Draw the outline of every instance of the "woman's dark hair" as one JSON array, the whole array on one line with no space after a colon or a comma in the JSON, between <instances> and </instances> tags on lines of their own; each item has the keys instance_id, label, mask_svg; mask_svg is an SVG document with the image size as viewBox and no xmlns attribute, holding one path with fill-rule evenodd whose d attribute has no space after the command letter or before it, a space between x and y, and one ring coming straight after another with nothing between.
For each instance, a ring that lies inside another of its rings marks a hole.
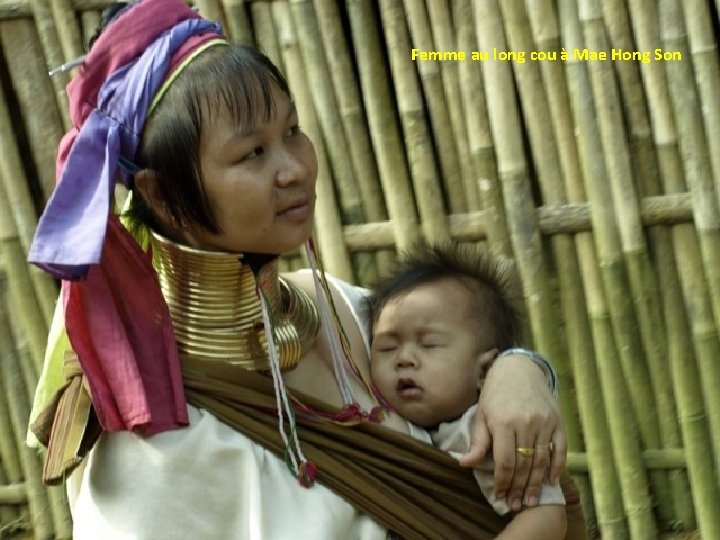
<instances>
[{"instance_id":1,"label":"woman's dark hair","mask_svg":"<svg viewBox=\"0 0 720 540\"><path fill-rule=\"evenodd\" d=\"M221 233L201 181L201 168L199 150L201 134L206 123L218 114L229 114L238 125L254 124L272 118L275 106L271 90L276 87L292 100L291 92L284 77L270 59L255 47L236 44L209 47L192 61L174 81L146 122L139 148L133 161L142 169L151 169L155 173L160 195L167 204L171 217L177 226L194 223L213 233ZM141 196L136 192L129 215L155 229L157 225L150 209ZM94 38L128 6L122 3L110 6L103 14L103 25Z\"/></svg>"},{"instance_id":2,"label":"woman's dark hair","mask_svg":"<svg viewBox=\"0 0 720 540\"><path fill-rule=\"evenodd\" d=\"M239 126L266 121L272 117L275 106L271 91L274 85L292 100L285 78L268 58L255 48L236 44L212 47L193 60L173 83L154 112L147 121L135 161L141 167L155 171L160 193L177 225L195 223L214 233L220 232L201 181L201 168L199 150L201 132L208 121L219 114L229 114ZM134 197L133 215L149 225L153 225L152 215L141 197Z\"/></svg>"},{"instance_id":3,"label":"woman's dark hair","mask_svg":"<svg viewBox=\"0 0 720 540\"><path fill-rule=\"evenodd\" d=\"M472 316L483 326L483 335L490 335L488 343L482 343L483 350L494 348L502 350L517 345L520 338L520 316L511 299L507 273L499 261L473 246L454 242L449 242L431 246L422 244L400 255L388 276L378 284L365 303L369 312L370 336L381 312L388 302L423 285L448 279L455 280L467 288L471 299Z\"/></svg>"}]
</instances>

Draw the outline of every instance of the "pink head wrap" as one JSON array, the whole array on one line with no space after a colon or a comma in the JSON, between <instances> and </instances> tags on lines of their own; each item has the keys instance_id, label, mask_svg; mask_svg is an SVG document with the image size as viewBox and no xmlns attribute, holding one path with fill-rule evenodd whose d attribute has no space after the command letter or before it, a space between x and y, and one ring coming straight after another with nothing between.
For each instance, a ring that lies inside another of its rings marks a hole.
<instances>
[{"instance_id":1,"label":"pink head wrap","mask_svg":"<svg viewBox=\"0 0 720 540\"><path fill-rule=\"evenodd\" d=\"M114 180L119 178L118 159L133 159L152 99L162 82L183 59L203 43L222 36L218 26L203 19L181 0L146 0L133 5L108 26L92 47L78 74L67 87L73 128L60 142L56 166L59 181L39 226L29 260L65 279L62 285L67 333L89 383L93 404L102 427L107 431L132 430L148 435L188 424L188 419L178 355L168 308L161 293L151 261L110 210Z\"/></svg>"}]
</instances>

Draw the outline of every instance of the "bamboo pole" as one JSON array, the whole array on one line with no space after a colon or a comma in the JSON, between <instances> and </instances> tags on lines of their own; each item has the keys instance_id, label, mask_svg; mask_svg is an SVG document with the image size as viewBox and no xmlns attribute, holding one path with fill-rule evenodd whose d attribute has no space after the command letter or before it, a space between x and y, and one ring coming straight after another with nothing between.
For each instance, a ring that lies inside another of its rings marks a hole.
<instances>
[{"instance_id":1,"label":"bamboo pole","mask_svg":"<svg viewBox=\"0 0 720 540\"><path fill-rule=\"evenodd\" d=\"M452 126L448 121L450 114L446 98L443 92L443 82L440 75L440 62L432 61L416 61L416 68L419 75L427 110L423 117L428 117L432 128L428 138L434 140L449 209L449 213L463 212L467 210L462 176ZM390 62L393 69L393 78L397 83L400 75L405 71L400 67L401 63L410 67L413 63L407 59L412 48L423 50L435 50L424 0L404 0L405 14L398 2L393 2L393 12L402 17L403 25L397 23L392 26L401 33L396 34L388 27L385 33L390 55ZM389 9L381 5L381 14L388 13ZM412 88L415 84L409 85L405 89L415 92ZM404 22L405 20L410 34L406 39L407 33ZM420 96L421 92L419 88L416 93ZM398 102L402 98L398 94ZM416 191L416 198L420 195ZM390 46L391 41L395 46Z\"/></svg>"},{"instance_id":2,"label":"bamboo pole","mask_svg":"<svg viewBox=\"0 0 720 540\"><path fill-rule=\"evenodd\" d=\"M602 151L596 113L587 66L576 60L571 52L585 47L583 26L603 24L596 9L592 10L590 5L584 4L581 19L575 0L561 0L559 4L565 50L571 53L566 69L573 113L576 120L580 158L588 196L593 207L592 215L594 238L600 264L600 281L597 268L588 257L581 258L585 280L585 292L592 317L593 338L599 360L597 364L601 387L608 413L607 417L620 485L631 538L652 538L656 533L649 491L640 455L637 416L626 405L634 395L633 408L646 415L641 425L654 425L657 421L652 416L652 408L643 410L637 403L637 397L633 391L638 383L644 383L643 373L636 373L628 377L623 377L622 364L644 366L638 360L642 357L636 333L619 247L618 232L607 186L604 160L598 158L598 150ZM607 295L607 303L603 294L603 288Z\"/></svg>"},{"instance_id":3,"label":"bamboo pole","mask_svg":"<svg viewBox=\"0 0 720 540\"><path fill-rule=\"evenodd\" d=\"M459 82L467 128L473 182L477 185L481 208L487 213L487 233L489 248L498 258L509 259L512 255L509 233L505 216L501 187L498 177L496 160L486 104L486 98L482 80L481 65L475 62L462 62L459 67ZM469 0L458 0L453 3L454 11L453 15L457 31L458 49L468 52L478 50L473 20L472 6Z\"/></svg>"},{"instance_id":4,"label":"bamboo pole","mask_svg":"<svg viewBox=\"0 0 720 540\"><path fill-rule=\"evenodd\" d=\"M47 79L47 71L61 65L71 58L65 58L48 0L33 0L32 5L32 12L46 63L42 70ZM69 74L61 73L51 78L51 83L54 89L55 105L59 111L63 130L67 130L72 126L66 102L65 87L69 81ZM30 65L38 65L35 60L39 56L34 56ZM23 43L23 47L27 48L28 43ZM43 188L49 187L43 184Z\"/></svg>"},{"instance_id":5,"label":"bamboo pole","mask_svg":"<svg viewBox=\"0 0 720 540\"><path fill-rule=\"evenodd\" d=\"M370 4L363 0L349 0L346 2L364 103L367 113L371 139L377 160L381 183L386 199L386 203L395 235L397 248L401 250L408 249L420 238L408 171L403 160L398 158L403 155L399 128L394 120L396 113L390 99L391 94L390 87L384 68L383 56L380 49L381 40Z\"/></svg>"},{"instance_id":6,"label":"bamboo pole","mask_svg":"<svg viewBox=\"0 0 720 540\"><path fill-rule=\"evenodd\" d=\"M227 25L225 29L232 41L236 43L241 43L248 44L254 42L253 32L248 14L246 8L249 3L244 0L222 0L222 5L224 12Z\"/></svg>"},{"instance_id":7,"label":"bamboo pole","mask_svg":"<svg viewBox=\"0 0 720 540\"><path fill-rule=\"evenodd\" d=\"M445 62L440 64L441 78L448 107L450 124L454 136L455 146L458 157L467 211L477 210L481 208L477 182L474 181L468 143L468 137L465 124L465 112L463 108L463 102L460 98L459 65L454 62ZM446 51L464 51L467 55L467 50L459 46L452 20L452 14L447 0L426 0L435 49Z\"/></svg>"},{"instance_id":8,"label":"bamboo pole","mask_svg":"<svg viewBox=\"0 0 720 540\"><path fill-rule=\"evenodd\" d=\"M593 342L585 337L593 335L592 325L608 328L609 316L602 292L601 278L597 269L597 257L591 233L585 232L574 235L579 265L573 253L569 275L574 276L582 273L582 280L565 288L568 297L564 313L569 324L567 333L573 364L573 372L588 458L592 472L590 479L592 485L596 519L602 535L607 538L627 538L628 532L624 517L619 482L614 460L609 458L613 453L600 384ZM582 180L582 172L576 144L570 101L562 62L550 61L540 63L541 71L554 129L567 199L572 202L585 201L586 195ZM560 38L554 6L547 0L531 0L526 4L534 36L535 50L560 53ZM598 319L597 323L588 321L588 312L591 320ZM583 294L588 297L587 306Z\"/></svg>"},{"instance_id":9,"label":"bamboo pole","mask_svg":"<svg viewBox=\"0 0 720 540\"><path fill-rule=\"evenodd\" d=\"M84 46L86 47L96 30L99 26L101 21L101 11L83 11L81 14L81 26Z\"/></svg>"},{"instance_id":10,"label":"bamboo pole","mask_svg":"<svg viewBox=\"0 0 720 540\"><path fill-rule=\"evenodd\" d=\"M30 349L32 362L35 372L35 381L42 369L48 328L42 315L27 269L27 263L12 219L8 201L5 195L4 181L0 185L0 256L5 264L5 268L9 281L10 295L12 299L13 311L18 316L14 319L21 324ZM7 326L0 326L0 328L5 328L7 333Z\"/></svg>"},{"instance_id":11,"label":"bamboo pole","mask_svg":"<svg viewBox=\"0 0 720 540\"><path fill-rule=\"evenodd\" d=\"M666 298L664 305L668 330L672 376L685 449L688 455L688 471L691 483L692 497L698 518L700 531L718 530L718 515L710 501L718 498L718 490L713 473L713 459L706 449L712 446L704 419L701 385L697 365L692 354L692 343L701 364L710 364L720 353L717 337L713 331L712 314L707 298L707 290L702 273L696 272L702 265L695 233L691 225L684 224L671 228L676 256L675 261L682 278L663 279ZM641 66L647 94L655 141L658 151L660 179L666 192L678 192L686 189L683 177L666 75L662 63L652 62ZM637 44L641 50L651 50L660 44L660 29L657 23L658 11L656 3L646 0L631 0L630 7ZM694 328L710 328L711 332L694 332L692 338L688 336L688 318ZM661 273L675 272L675 266L660 263L658 267ZM687 306L685 311L677 309L678 304ZM682 293L687 298L683 303ZM705 341L710 347L704 346Z\"/></svg>"},{"instance_id":12,"label":"bamboo pole","mask_svg":"<svg viewBox=\"0 0 720 540\"><path fill-rule=\"evenodd\" d=\"M71 0L50 0L50 5L52 16L63 55L66 61L81 56L84 52L84 48L81 39L82 34L75 14L73 5Z\"/></svg>"},{"instance_id":13,"label":"bamboo pole","mask_svg":"<svg viewBox=\"0 0 720 540\"><path fill-rule=\"evenodd\" d=\"M23 504L26 500L23 483L13 484L9 484L3 465L2 460L0 460L0 535L4 534L4 529L12 523L17 521L19 517L18 505ZM13 489L17 490L22 489L23 498L17 497L12 497L13 493Z\"/></svg>"},{"instance_id":14,"label":"bamboo pole","mask_svg":"<svg viewBox=\"0 0 720 540\"><path fill-rule=\"evenodd\" d=\"M718 38L713 29L713 21L708 2L696 0L683 0L682 4L687 34L689 40L690 50L701 106L708 148L713 172L715 188L715 194L720 205L720 105L718 97L720 93L720 64L718 60Z\"/></svg>"},{"instance_id":15,"label":"bamboo pole","mask_svg":"<svg viewBox=\"0 0 720 540\"><path fill-rule=\"evenodd\" d=\"M548 101L544 88L539 64L531 62L522 64L514 62L512 65L522 107L540 187L545 203L562 204L567 201L552 123L547 105ZM573 238L569 235L555 235L550 238L551 247L557 268L561 305L565 315L566 335L571 337L570 344L578 346L569 350L570 358L578 358L593 353L585 348L583 337L589 334L584 306L577 304L577 300L582 297L582 288ZM504 24L507 41L511 51L532 51L534 46L524 0L505 0L499 4ZM582 431L576 415L570 415L565 418L570 451L583 449ZM586 517L590 523L595 521L591 490L587 477L576 478ZM570 362L563 357L552 359L564 388L573 388ZM565 412L574 411L573 391L560 393L561 406Z\"/></svg>"},{"instance_id":16,"label":"bamboo pole","mask_svg":"<svg viewBox=\"0 0 720 540\"><path fill-rule=\"evenodd\" d=\"M227 26L220 0L194 0L194 3L199 9L200 14L207 19L219 23L222 28L227 28Z\"/></svg>"},{"instance_id":17,"label":"bamboo pole","mask_svg":"<svg viewBox=\"0 0 720 540\"><path fill-rule=\"evenodd\" d=\"M46 492L42 484L40 464L34 451L24 445L24 436L29 412L25 385L22 380L19 366L11 344L11 339L0 339L0 371L2 375L2 384L5 394L8 398L8 405L12 428L15 433L17 446L26 484L30 515L32 519L35 538L40 539L53 539L55 534ZM8 300L3 280L0 279L1 288L0 301L0 327L8 329L9 325L6 310Z\"/></svg>"},{"instance_id":18,"label":"bamboo pole","mask_svg":"<svg viewBox=\"0 0 720 540\"><path fill-rule=\"evenodd\" d=\"M664 66L667 74L676 127L680 135L678 139L687 183L693 196L694 218L715 321L716 333L720 327L720 212L713 191L709 160L697 95L688 62L666 62ZM699 367L713 445L717 478L720 483L720 397L716 391L720 384L720 364L701 355ZM659 7L663 48L687 54L687 43L679 4L673 0L661 0Z\"/></svg>"},{"instance_id":19,"label":"bamboo pole","mask_svg":"<svg viewBox=\"0 0 720 540\"><path fill-rule=\"evenodd\" d=\"M408 55L411 44L401 2L385 2L380 4L380 11L392 74L397 104L402 124L407 154L416 200L419 210L423 232L427 241L431 243L437 243L448 239L449 235L441 188L441 181L438 177L430 130L427 121L421 91L414 66Z\"/></svg>"},{"instance_id":20,"label":"bamboo pole","mask_svg":"<svg viewBox=\"0 0 720 540\"><path fill-rule=\"evenodd\" d=\"M319 166L319 170L316 187L317 197L315 217L316 235L325 267L332 274L347 281L353 281L353 270L342 237L342 227L333 189L330 168L317 117L315 112L295 31L292 22L289 5L285 3L272 3L273 13L286 68L288 81L294 93L299 115L306 132L315 145Z\"/></svg>"},{"instance_id":21,"label":"bamboo pole","mask_svg":"<svg viewBox=\"0 0 720 540\"><path fill-rule=\"evenodd\" d=\"M681 447L682 443L673 394L667 350L679 350L666 342L664 338L686 340L676 334L687 326L675 324L674 332L661 333L664 337L657 340L657 332L666 322L661 315L661 300L668 304L668 297L675 297L679 287L676 273L670 270L675 264L668 228L652 227L647 232L659 276L672 281L661 281L663 287L657 287L641 275L633 281L635 264L629 264L631 283L636 298L648 295L646 302L636 301L644 345L650 368L657 407L662 447ZM630 207L634 200L626 193L644 189L647 196L660 193L658 177L659 173L651 132L650 121L639 69L647 63L620 61L614 63L620 90L618 98L623 98L625 114L616 118L616 126L620 126L622 121L627 125L629 148L620 168L623 182L627 187L621 199L616 199L616 208L626 207L633 218L637 215L637 207ZM691 499L686 496L689 486L687 478L682 471L669 472L671 506L666 507L670 513L660 517L678 528L694 528L694 517ZM610 0L602 3L610 41L614 47L626 51L636 49L636 41L631 30L625 1ZM635 231L638 239L644 236L640 220L619 219ZM652 272L649 255L642 255L639 264L647 274ZM642 292L643 283L647 286L646 293ZM659 500L661 513L663 504Z\"/></svg>"},{"instance_id":22,"label":"bamboo pole","mask_svg":"<svg viewBox=\"0 0 720 540\"><path fill-rule=\"evenodd\" d=\"M55 185L55 155L57 143L63 135L63 120L58 110L59 96L53 94L53 84L57 81L48 77L46 64L37 60L42 57L43 50L38 40L36 31L31 21L23 19L9 22L0 20L0 44L4 50L8 70L13 81L14 88L27 138L31 148L31 156L26 157L26 171L33 176L37 175L37 180L41 188L43 201L38 201L42 204L48 199ZM60 65L61 61L51 66Z\"/></svg>"},{"instance_id":23,"label":"bamboo pole","mask_svg":"<svg viewBox=\"0 0 720 540\"><path fill-rule=\"evenodd\" d=\"M557 234L587 232L592 231L592 223L589 203L574 203L570 204L537 207L535 213L538 226L544 236ZM679 194L644 198L642 202L643 212L643 223L648 224L671 224L692 221L689 194ZM394 240L392 223L387 221L344 226L343 233L346 245L350 251L372 251L392 248ZM451 237L457 241L478 242L489 238L493 219L489 210L448 216ZM690 264L690 268L698 268ZM710 320L712 326L712 314Z\"/></svg>"},{"instance_id":24,"label":"bamboo pole","mask_svg":"<svg viewBox=\"0 0 720 540\"><path fill-rule=\"evenodd\" d=\"M297 34L309 85L313 88L311 95L324 140L332 142L326 146L332 171L341 214L341 222L347 224L359 224L367 221L361 198L361 194L351 161L347 159L350 154L350 143L346 137L333 88L328 64L320 36L320 28L310 0L292 0L290 4L294 27L303 30ZM357 253L352 256L352 261L359 284L371 284L377 281L378 273L373 254Z\"/></svg>"},{"instance_id":25,"label":"bamboo pole","mask_svg":"<svg viewBox=\"0 0 720 540\"><path fill-rule=\"evenodd\" d=\"M9 482L13 484L20 484L24 481L18 449L13 431L8 404L8 396L3 388L0 385L0 465L4 478L0 480L2 483ZM3 518L3 523L8 523L19 516L28 512L26 502L15 509L9 509L14 511L6 512ZM0 276L0 280L6 279ZM4 331L9 332L9 328Z\"/></svg>"},{"instance_id":26,"label":"bamboo pole","mask_svg":"<svg viewBox=\"0 0 720 540\"><path fill-rule=\"evenodd\" d=\"M625 136L624 126L614 74L607 62L590 62L589 67L592 83L593 96L603 114L599 115L599 126L613 201L619 227L621 244L630 283L630 289L638 318L640 334L645 352L645 359L649 368L644 371L652 380L652 388L644 386L643 392L654 393L643 398L647 406L654 406L658 420L657 425L644 430L644 443L646 448L658 447L663 444L676 445L677 432L676 415L669 378L669 367L666 360L666 346L664 324L660 316L660 301L656 284L656 279L647 251L637 209L637 195L632 180L632 169ZM671 493L667 478L655 472L651 477L662 521L668 522L674 519ZM607 35L602 26L591 19L586 19L586 41L590 50L609 50ZM636 367L625 364L626 377ZM644 414L643 407L636 410L639 419ZM591 9L600 7L594 4Z\"/></svg>"},{"instance_id":27,"label":"bamboo pole","mask_svg":"<svg viewBox=\"0 0 720 540\"><path fill-rule=\"evenodd\" d=\"M387 212L383 198L377 166L373 153L357 81L353 69L350 55L337 2L333 0L315 0L314 4L325 49L340 113L347 138L351 143L349 147L351 160L359 187L364 210L368 221L387 220ZM376 252L377 267L380 274L386 273L394 257L390 250L381 250Z\"/></svg>"},{"instance_id":28,"label":"bamboo pole","mask_svg":"<svg viewBox=\"0 0 720 540\"><path fill-rule=\"evenodd\" d=\"M0 162L0 189L4 189L4 193L7 198L7 207L12 216L22 247L23 256L28 253L37 222L35 209L32 202L24 172L22 168L20 154L16 141L16 137L12 129L12 121L7 108L6 96L0 86L0 146L3 150L3 158ZM52 319L55 301L58 292L55 283L46 273L35 267L28 268L45 323L48 328Z\"/></svg>"},{"instance_id":29,"label":"bamboo pole","mask_svg":"<svg viewBox=\"0 0 720 540\"><path fill-rule=\"evenodd\" d=\"M539 231L533 219L534 209L530 188L527 165L521 141L520 121L515 105L515 96L509 64L501 62L490 62L484 65L483 73L488 102L490 122L496 146L499 172L512 243L519 273L522 281L535 347L552 358L555 365L563 363L565 356L557 331L556 318L549 289L548 274L541 247ZM482 50L507 49L502 29L502 21L496 0L485 0L475 4L475 22L479 45ZM571 448L577 448L580 439L576 415L568 399L564 398L560 401L566 423Z\"/></svg>"},{"instance_id":30,"label":"bamboo pole","mask_svg":"<svg viewBox=\"0 0 720 540\"><path fill-rule=\"evenodd\" d=\"M268 57L284 72L283 59L278 42L280 38L273 21L272 4L267 2L254 2L250 4L252 25L256 38L258 44Z\"/></svg>"}]
</instances>

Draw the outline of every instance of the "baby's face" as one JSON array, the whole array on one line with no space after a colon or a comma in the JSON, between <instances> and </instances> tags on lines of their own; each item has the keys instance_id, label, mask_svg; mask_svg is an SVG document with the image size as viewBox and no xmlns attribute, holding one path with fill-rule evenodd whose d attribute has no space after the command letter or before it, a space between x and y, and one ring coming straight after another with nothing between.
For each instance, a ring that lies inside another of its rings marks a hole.
<instances>
[{"instance_id":1,"label":"baby's face","mask_svg":"<svg viewBox=\"0 0 720 540\"><path fill-rule=\"evenodd\" d=\"M471 316L469 289L455 280L445 279L440 281L421 285L407 293L401 294L389 301L382 310L375 324L371 352L371 369L373 381L378 389L400 415L418 425L427 427L456 418L477 401L480 357L477 318Z\"/></svg>"}]
</instances>

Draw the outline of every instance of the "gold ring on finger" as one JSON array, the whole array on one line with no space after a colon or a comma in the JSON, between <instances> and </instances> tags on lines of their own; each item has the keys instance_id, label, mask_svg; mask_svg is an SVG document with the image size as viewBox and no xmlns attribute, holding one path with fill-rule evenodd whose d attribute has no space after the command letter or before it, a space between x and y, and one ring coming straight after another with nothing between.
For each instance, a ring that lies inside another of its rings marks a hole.
<instances>
[{"instance_id":1,"label":"gold ring on finger","mask_svg":"<svg viewBox=\"0 0 720 540\"><path fill-rule=\"evenodd\" d=\"M517 446L516 451L519 455L526 457L532 457L535 453L535 448L523 447L518 447Z\"/></svg>"}]
</instances>

